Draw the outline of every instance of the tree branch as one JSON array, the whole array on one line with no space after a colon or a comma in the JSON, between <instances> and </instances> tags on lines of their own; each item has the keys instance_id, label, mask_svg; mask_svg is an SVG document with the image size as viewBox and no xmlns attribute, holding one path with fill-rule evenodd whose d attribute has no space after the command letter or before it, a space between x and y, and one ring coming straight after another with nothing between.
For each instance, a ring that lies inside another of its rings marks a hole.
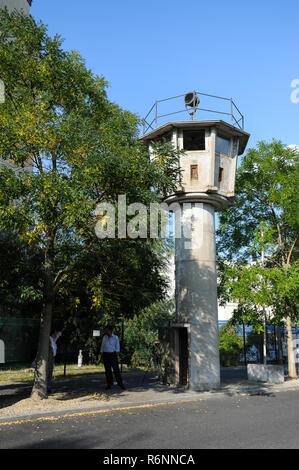
<instances>
[{"instance_id":1,"label":"tree branch","mask_svg":"<svg viewBox=\"0 0 299 470\"><path fill-rule=\"evenodd\" d=\"M299 234L298 234L295 239L289 252L288 255L286 264L289 265L291 257L297 241L299 236Z\"/></svg>"},{"instance_id":2,"label":"tree branch","mask_svg":"<svg viewBox=\"0 0 299 470\"><path fill-rule=\"evenodd\" d=\"M34 154L34 157L33 157L35 161L36 166L42 175L43 172L43 169L42 162L41 158L39 154Z\"/></svg>"},{"instance_id":3,"label":"tree branch","mask_svg":"<svg viewBox=\"0 0 299 470\"><path fill-rule=\"evenodd\" d=\"M284 261L283 252L283 245L281 232L281 228L278 222L276 214L273 207L273 204L269 202L269 205L275 222L277 230L278 238L278 242L280 249L281 254L282 262Z\"/></svg>"},{"instance_id":4,"label":"tree branch","mask_svg":"<svg viewBox=\"0 0 299 470\"><path fill-rule=\"evenodd\" d=\"M65 277L66 276L72 272L75 272L76 270L75 268L72 268L68 269L60 270L57 274L55 278L53 283L54 287L54 292L56 293L58 289L59 286Z\"/></svg>"}]
</instances>

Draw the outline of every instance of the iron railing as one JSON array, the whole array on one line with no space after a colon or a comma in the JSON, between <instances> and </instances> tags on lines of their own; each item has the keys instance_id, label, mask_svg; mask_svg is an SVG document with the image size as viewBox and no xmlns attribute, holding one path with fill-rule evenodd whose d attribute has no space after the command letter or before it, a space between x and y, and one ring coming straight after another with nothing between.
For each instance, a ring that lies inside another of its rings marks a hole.
<instances>
[{"instance_id":1,"label":"iron railing","mask_svg":"<svg viewBox=\"0 0 299 470\"><path fill-rule=\"evenodd\" d=\"M236 105L232 98L228 98L194 91L195 94L204 97L214 99L213 104L217 100L221 100L227 103L224 110L207 108L196 106L192 115L192 119L194 119L195 112L199 111L221 115L226 119L230 119L232 125L237 126L244 131L244 117ZM149 129L154 130L158 125L158 121L168 116L183 113L188 113L190 116L190 110L186 105L185 109L182 109L160 114L161 104L173 100L184 97L185 94L174 96L160 100L156 100L145 117L142 119L143 131L143 135L147 133Z\"/></svg>"}]
</instances>

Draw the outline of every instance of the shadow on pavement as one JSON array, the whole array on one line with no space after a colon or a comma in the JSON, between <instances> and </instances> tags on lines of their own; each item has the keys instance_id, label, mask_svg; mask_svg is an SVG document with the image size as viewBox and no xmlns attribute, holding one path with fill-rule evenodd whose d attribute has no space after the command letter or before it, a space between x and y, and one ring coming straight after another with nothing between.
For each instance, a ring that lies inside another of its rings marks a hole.
<instances>
[{"instance_id":1,"label":"shadow on pavement","mask_svg":"<svg viewBox=\"0 0 299 470\"><path fill-rule=\"evenodd\" d=\"M76 376L64 379L54 380L52 384L52 394L54 398L61 401L65 401L80 397L84 397L88 398L93 394L104 394L109 397L116 398L125 396L129 397L130 391L136 393L153 392L162 394L166 392L174 394L183 394L190 391L185 387L179 387L163 385L158 382L157 373L150 371L139 371L133 372L123 372L123 380L127 390L122 390L115 384L111 390L105 390L106 383L104 372ZM230 396L240 393L254 393L254 385L258 390L255 395L263 395L273 396L269 389L272 385L259 383L252 383L247 381L247 372L245 367L228 368L221 369L221 387L213 393L220 391ZM19 401L30 397L32 382L30 382L4 385L0 385L0 410L13 405ZM62 395L56 397L55 394ZM139 397L135 397L137 402Z\"/></svg>"}]
</instances>

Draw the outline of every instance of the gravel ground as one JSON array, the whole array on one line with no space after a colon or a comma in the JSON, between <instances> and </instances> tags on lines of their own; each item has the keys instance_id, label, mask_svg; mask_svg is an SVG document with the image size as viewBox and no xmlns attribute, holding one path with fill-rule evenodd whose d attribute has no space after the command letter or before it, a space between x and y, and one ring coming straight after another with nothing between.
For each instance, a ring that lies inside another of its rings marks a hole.
<instances>
[{"instance_id":1,"label":"gravel ground","mask_svg":"<svg viewBox=\"0 0 299 470\"><path fill-rule=\"evenodd\" d=\"M14 403L10 403L7 399L7 405L0 409L0 418L31 415L35 414L66 410L90 408L99 406L99 405L113 402L117 403L118 400L101 393L80 393L72 392L70 393L53 393L45 400L35 400L31 398L26 398Z\"/></svg>"}]
</instances>

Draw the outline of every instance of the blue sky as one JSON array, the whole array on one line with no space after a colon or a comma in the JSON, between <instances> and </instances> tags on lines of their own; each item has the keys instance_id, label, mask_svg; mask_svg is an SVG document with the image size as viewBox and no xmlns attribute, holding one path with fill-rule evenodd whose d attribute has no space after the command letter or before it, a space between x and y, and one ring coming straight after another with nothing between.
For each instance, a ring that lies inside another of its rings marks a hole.
<instances>
[{"instance_id":1,"label":"blue sky","mask_svg":"<svg viewBox=\"0 0 299 470\"><path fill-rule=\"evenodd\" d=\"M51 35L57 33L65 38L64 48L78 50L94 73L104 76L109 82L108 97L122 107L144 117L155 100L181 94L193 90L233 98L245 117L245 130L251 134L250 147L254 146L258 140L271 140L273 136L288 144L299 144L299 105L291 102L291 82L299 77L299 4L298 0L250 0L245 1L227 0L204 1L200 0L153 0L146 2L139 0L50 0L33 0L31 13L36 20L40 19L47 24Z\"/></svg>"}]
</instances>

